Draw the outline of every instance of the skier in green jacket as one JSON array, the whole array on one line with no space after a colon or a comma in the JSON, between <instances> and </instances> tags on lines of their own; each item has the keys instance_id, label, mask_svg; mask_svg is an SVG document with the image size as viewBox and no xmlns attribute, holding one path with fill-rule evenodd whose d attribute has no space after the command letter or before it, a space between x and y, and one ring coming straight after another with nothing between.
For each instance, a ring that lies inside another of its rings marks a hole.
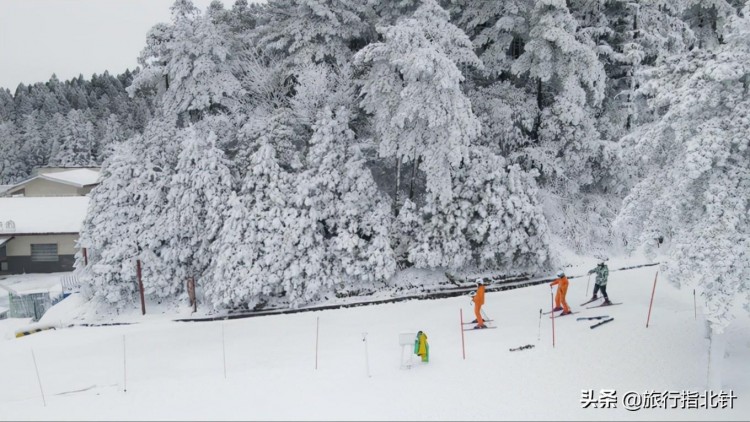
<instances>
[{"instance_id":1,"label":"skier in green jacket","mask_svg":"<svg viewBox=\"0 0 750 422\"><path fill-rule=\"evenodd\" d=\"M595 285L592 298L592 301L597 299L597 294L600 290L604 299L603 305L610 305L611 303L609 299L606 291L606 287L608 279L608 268L603 260L598 263L597 267L589 271L588 274L596 273Z\"/></svg>"}]
</instances>

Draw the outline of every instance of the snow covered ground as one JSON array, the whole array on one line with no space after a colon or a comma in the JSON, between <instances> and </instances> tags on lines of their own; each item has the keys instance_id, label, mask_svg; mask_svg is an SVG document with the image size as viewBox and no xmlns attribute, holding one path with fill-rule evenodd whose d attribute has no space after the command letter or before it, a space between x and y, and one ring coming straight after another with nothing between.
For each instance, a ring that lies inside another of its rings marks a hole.
<instances>
[{"instance_id":1,"label":"snow covered ground","mask_svg":"<svg viewBox=\"0 0 750 422\"><path fill-rule=\"evenodd\" d=\"M627 411L622 401L626 393L706 392L708 348L703 318L694 316L693 291L677 290L659 274L649 328L646 322L656 266L610 273L609 294L620 306L584 311L579 305L586 299L587 277L573 278L567 298L577 314L555 320L555 348L552 347L552 323L546 315L541 318L538 310L550 308L550 287L543 285L487 294L486 313L494 319L498 329L465 332L465 360L459 323L460 309L466 319L474 319L468 296L214 322L172 322L169 314L130 316L137 324L100 327L74 327L42 332L16 339L9 334L29 321L0 320L0 361L3 365L0 381L0 419L5 420L350 420L634 420L750 420L750 318L745 314L730 327L724 371L725 388L735 394L734 409L659 409ZM399 333L425 331L430 347L430 363L417 363L410 369L400 369ZM76 294L54 307L42 321L63 320L86 305ZM582 408L583 390L593 390L595 401L603 390L615 390L616 408ZM576 321L577 316L611 315L615 320L592 331L590 321ZM566 270L571 275L585 274L588 262ZM508 349L532 343L533 349L512 352Z\"/></svg>"}]
</instances>

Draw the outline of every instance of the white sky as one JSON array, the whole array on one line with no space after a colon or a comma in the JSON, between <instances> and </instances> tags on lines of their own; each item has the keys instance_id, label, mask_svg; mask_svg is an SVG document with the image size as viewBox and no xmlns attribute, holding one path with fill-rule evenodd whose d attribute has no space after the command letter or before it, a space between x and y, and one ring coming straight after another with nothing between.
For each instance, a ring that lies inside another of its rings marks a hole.
<instances>
[{"instance_id":1,"label":"white sky","mask_svg":"<svg viewBox=\"0 0 750 422\"><path fill-rule=\"evenodd\" d=\"M13 93L19 83L46 82L54 72L61 81L83 74L87 79L94 73L101 74L106 70L115 75L137 66L137 56L144 45L147 31L157 22L169 22L169 8L174 0L0 0L0 88L9 88ZM212 0L193 0L195 5L204 9ZM234 4L234 0L221 0L228 9Z\"/></svg>"}]
</instances>

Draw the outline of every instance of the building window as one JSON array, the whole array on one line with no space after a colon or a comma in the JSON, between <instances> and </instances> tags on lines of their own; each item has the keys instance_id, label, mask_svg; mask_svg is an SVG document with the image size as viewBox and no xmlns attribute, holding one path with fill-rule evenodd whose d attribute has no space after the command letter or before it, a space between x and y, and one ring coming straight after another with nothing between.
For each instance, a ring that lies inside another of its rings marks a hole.
<instances>
[{"instance_id":1,"label":"building window","mask_svg":"<svg viewBox=\"0 0 750 422\"><path fill-rule=\"evenodd\" d=\"M36 262L56 262L59 260L58 253L58 249L57 244L31 244L31 261Z\"/></svg>"}]
</instances>

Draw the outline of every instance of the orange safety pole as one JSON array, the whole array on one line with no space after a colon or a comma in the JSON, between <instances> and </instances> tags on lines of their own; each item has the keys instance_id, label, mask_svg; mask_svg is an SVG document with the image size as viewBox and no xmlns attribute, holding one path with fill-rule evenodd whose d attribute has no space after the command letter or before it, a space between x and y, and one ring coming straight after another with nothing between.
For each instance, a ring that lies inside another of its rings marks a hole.
<instances>
[{"instance_id":1,"label":"orange safety pole","mask_svg":"<svg viewBox=\"0 0 750 422\"><path fill-rule=\"evenodd\" d=\"M554 297L552 291L552 286L551 289L551 308L552 328L552 339L553 349L555 346L555 335L554 314Z\"/></svg>"},{"instance_id":2,"label":"orange safety pole","mask_svg":"<svg viewBox=\"0 0 750 422\"><path fill-rule=\"evenodd\" d=\"M462 309L460 309L460 319L461 327L460 325L461 330L462 348L463 358L465 361L465 350L464 331L464 326L463 322Z\"/></svg>"},{"instance_id":3,"label":"orange safety pole","mask_svg":"<svg viewBox=\"0 0 750 422\"><path fill-rule=\"evenodd\" d=\"M658 276L658 269L655 275L655 278L653 286L648 315L647 321L646 328L648 328L650 320L650 318L655 290L656 285Z\"/></svg>"}]
</instances>

